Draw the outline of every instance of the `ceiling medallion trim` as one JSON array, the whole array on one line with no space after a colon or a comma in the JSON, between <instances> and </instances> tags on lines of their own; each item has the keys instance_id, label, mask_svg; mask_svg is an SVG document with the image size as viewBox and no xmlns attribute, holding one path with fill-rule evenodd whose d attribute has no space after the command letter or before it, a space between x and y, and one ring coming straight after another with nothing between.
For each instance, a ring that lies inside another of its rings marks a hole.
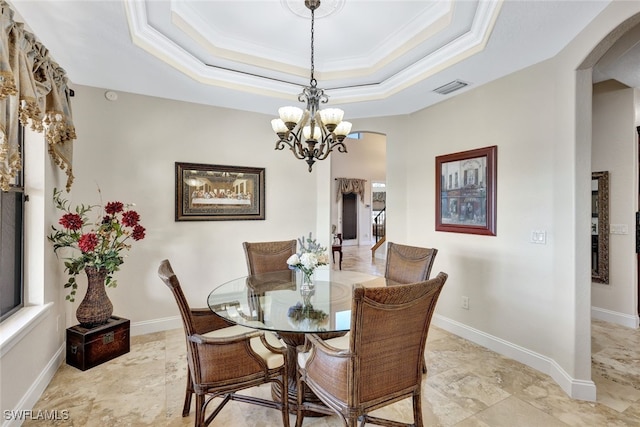
<instances>
[{"instance_id":1,"label":"ceiling medallion trim","mask_svg":"<svg viewBox=\"0 0 640 427\"><path fill-rule=\"evenodd\" d=\"M315 19L320 19L339 13L344 6L346 0L321 0L320 6L314 11ZM280 0L281 6L286 10L299 17L306 19L311 19L311 11L305 6L305 2L298 0Z\"/></svg>"}]
</instances>

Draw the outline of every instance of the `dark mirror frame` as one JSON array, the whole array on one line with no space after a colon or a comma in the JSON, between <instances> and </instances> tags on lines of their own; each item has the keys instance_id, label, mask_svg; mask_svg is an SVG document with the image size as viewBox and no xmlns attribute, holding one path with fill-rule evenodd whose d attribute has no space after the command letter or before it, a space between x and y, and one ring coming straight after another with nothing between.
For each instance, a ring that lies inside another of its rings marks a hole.
<instances>
[{"instance_id":1,"label":"dark mirror frame","mask_svg":"<svg viewBox=\"0 0 640 427\"><path fill-rule=\"evenodd\" d=\"M592 223L591 228L592 252L592 282L605 284L609 284L609 174L606 170L602 172L592 172Z\"/></svg>"}]
</instances>

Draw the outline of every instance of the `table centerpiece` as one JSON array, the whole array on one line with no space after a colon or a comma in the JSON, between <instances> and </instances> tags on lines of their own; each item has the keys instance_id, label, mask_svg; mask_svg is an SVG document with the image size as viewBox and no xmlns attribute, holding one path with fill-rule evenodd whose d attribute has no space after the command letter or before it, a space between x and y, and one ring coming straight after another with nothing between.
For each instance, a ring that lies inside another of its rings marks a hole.
<instances>
[{"instance_id":1,"label":"table centerpiece","mask_svg":"<svg viewBox=\"0 0 640 427\"><path fill-rule=\"evenodd\" d=\"M309 232L309 236L305 238L304 236L298 238L298 245L299 249L297 253L288 258L287 263L290 268L301 272L303 276L303 282L301 288L313 289L313 275L316 268L328 264L328 256L327 249L318 243L316 239Z\"/></svg>"}]
</instances>

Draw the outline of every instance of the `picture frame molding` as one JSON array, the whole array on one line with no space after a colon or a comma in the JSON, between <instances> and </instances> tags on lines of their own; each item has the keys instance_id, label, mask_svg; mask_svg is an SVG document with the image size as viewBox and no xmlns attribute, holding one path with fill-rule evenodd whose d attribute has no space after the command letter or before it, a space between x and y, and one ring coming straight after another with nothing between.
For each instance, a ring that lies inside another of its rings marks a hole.
<instances>
[{"instance_id":1,"label":"picture frame molding","mask_svg":"<svg viewBox=\"0 0 640 427\"><path fill-rule=\"evenodd\" d=\"M435 206L435 230L439 231L472 234L492 236L496 236L497 180L497 145L485 147L438 156L435 159L435 197L436 201ZM442 211L443 206L442 169L444 164L449 163L476 159L478 158L485 158L485 170L486 170L484 187L485 191L485 205L480 207L484 209L484 215L485 221L481 224L476 224L464 222L447 222L443 220Z\"/></svg>"}]
</instances>

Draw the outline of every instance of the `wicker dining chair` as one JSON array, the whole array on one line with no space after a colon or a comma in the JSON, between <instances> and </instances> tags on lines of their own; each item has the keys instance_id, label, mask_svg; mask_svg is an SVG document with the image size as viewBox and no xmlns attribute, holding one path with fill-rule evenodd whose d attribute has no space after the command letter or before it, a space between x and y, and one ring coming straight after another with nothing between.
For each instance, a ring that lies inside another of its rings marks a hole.
<instances>
[{"instance_id":1,"label":"wicker dining chair","mask_svg":"<svg viewBox=\"0 0 640 427\"><path fill-rule=\"evenodd\" d=\"M422 365L429 326L441 290L448 276L440 272L436 278L418 283L383 287L366 287L359 285L354 286L351 315L351 329L348 340L344 337L323 340L316 334L306 334L305 351L298 354L298 401L296 426L301 427L305 410L339 414L348 427L356 426L358 419L378 425L397 426L422 426L421 403ZM407 424L368 415L372 411L401 400L412 396L414 424ZM306 402L302 400L304 386L309 387L326 406Z\"/></svg>"},{"instance_id":2,"label":"wicker dining chair","mask_svg":"<svg viewBox=\"0 0 640 427\"><path fill-rule=\"evenodd\" d=\"M290 270L286 261L291 255L296 254L297 242L295 239L286 241L243 242L246 262L249 275L257 275L265 273L278 272L282 271L290 276L289 283L295 283L295 272ZM259 300L265 295L252 283L247 283L249 291L248 294L248 301L249 307L256 320L264 321L264 314Z\"/></svg>"},{"instance_id":3,"label":"wicker dining chair","mask_svg":"<svg viewBox=\"0 0 640 427\"><path fill-rule=\"evenodd\" d=\"M387 251L385 277L394 283L405 284L419 282L429 279L431 270L438 250L434 248L427 248L404 245L388 242ZM423 373L427 374L426 360L423 369Z\"/></svg>"},{"instance_id":4,"label":"wicker dining chair","mask_svg":"<svg viewBox=\"0 0 640 427\"><path fill-rule=\"evenodd\" d=\"M385 277L386 278L398 283L405 284L419 282L429 279L430 273L437 253L437 249L431 248L425 248L405 245L389 242L387 246Z\"/></svg>"},{"instance_id":5,"label":"wicker dining chair","mask_svg":"<svg viewBox=\"0 0 640 427\"><path fill-rule=\"evenodd\" d=\"M196 394L196 408L195 427L201 427L209 425L227 403L232 400L279 409L282 413L283 425L289 427L288 403L286 399L280 402L239 394L241 390L271 382L287 384L286 353L280 342L272 333L252 329L238 325L233 326L207 309L209 313L205 315L205 309L195 310L190 309L179 282L168 260L163 260L160 265L158 273L163 282L171 289L180 311L186 336L188 365L186 397L182 415L185 417L189 415L192 394ZM205 418L205 413L208 405L215 397L221 397L223 401Z\"/></svg>"},{"instance_id":6,"label":"wicker dining chair","mask_svg":"<svg viewBox=\"0 0 640 427\"><path fill-rule=\"evenodd\" d=\"M288 270L287 258L296 253L297 241L295 240L281 241L255 242L243 242L243 246L247 265L248 273L252 275L277 271Z\"/></svg>"}]
</instances>

